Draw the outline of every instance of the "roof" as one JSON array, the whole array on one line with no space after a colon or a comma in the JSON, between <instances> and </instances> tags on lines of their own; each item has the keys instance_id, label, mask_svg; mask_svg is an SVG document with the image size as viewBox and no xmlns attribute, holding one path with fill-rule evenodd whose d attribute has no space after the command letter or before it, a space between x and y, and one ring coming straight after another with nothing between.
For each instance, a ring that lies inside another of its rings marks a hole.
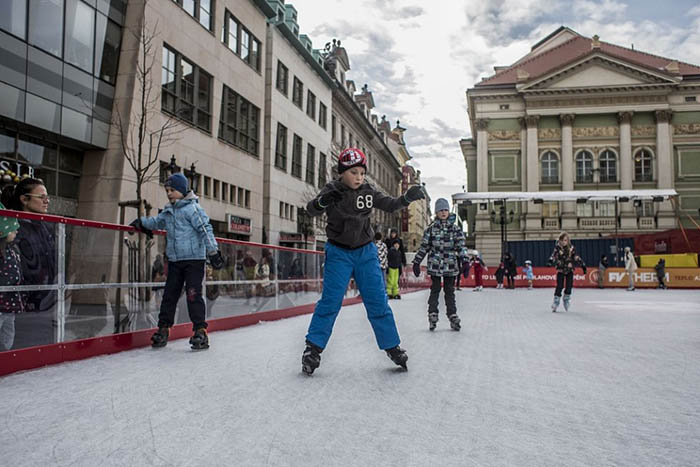
<instances>
[{"instance_id":1,"label":"roof","mask_svg":"<svg viewBox=\"0 0 700 467\"><path fill-rule=\"evenodd\" d=\"M638 199L648 199L661 198L666 199L669 197L678 195L676 191L672 189L648 189L646 190L606 190L584 191L563 191L541 192L479 192L457 193L452 195L453 202L466 201L477 202L493 200L524 201L532 201L536 200L549 201L574 201L579 200L596 201L613 200L623 198L627 198L631 200Z\"/></svg>"},{"instance_id":2,"label":"roof","mask_svg":"<svg viewBox=\"0 0 700 467\"><path fill-rule=\"evenodd\" d=\"M577 35L563 43L528 59L525 57L511 66L476 84L476 87L515 84L519 82L518 73L522 76L526 76L528 81L538 78L566 64L596 53L600 53L643 67L667 74L671 74L665 68L672 62L676 62L678 66L678 74L682 76L700 76L700 66L694 65L601 41L599 47L592 47L594 40L577 34ZM546 37L550 38L556 33L562 32L562 27Z\"/></svg>"}]
</instances>

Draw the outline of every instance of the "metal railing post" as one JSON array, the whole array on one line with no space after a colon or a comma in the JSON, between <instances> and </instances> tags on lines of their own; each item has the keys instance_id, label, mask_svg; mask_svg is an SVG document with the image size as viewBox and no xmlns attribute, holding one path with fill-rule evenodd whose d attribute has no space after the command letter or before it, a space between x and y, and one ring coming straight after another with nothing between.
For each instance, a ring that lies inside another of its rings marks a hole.
<instances>
[{"instance_id":1,"label":"metal railing post","mask_svg":"<svg viewBox=\"0 0 700 467\"><path fill-rule=\"evenodd\" d=\"M280 267L279 258L279 251L275 249L273 251L273 256L274 260L273 263L276 270L270 273L274 273L275 301L275 309L279 309L279 265Z\"/></svg>"},{"instance_id":2,"label":"metal railing post","mask_svg":"<svg viewBox=\"0 0 700 467\"><path fill-rule=\"evenodd\" d=\"M65 342L65 324L66 320L65 299L65 278L66 264L65 247L66 227L64 223L58 223L57 226L58 235L57 256L58 269L57 278L57 331L56 342Z\"/></svg>"}]
</instances>

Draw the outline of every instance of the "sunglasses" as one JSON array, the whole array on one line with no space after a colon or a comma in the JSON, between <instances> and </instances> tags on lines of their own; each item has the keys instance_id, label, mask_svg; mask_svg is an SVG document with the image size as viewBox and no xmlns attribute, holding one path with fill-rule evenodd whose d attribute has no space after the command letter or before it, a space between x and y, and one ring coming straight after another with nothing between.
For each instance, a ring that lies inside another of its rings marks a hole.
<instances>
[{"instance_id":1,"label":"sunglasses","mask_svg":"<svg viewBox=\"0 0 700 467\"><path fill-rule=\"evenodd\" d=\"M26 194L22 196L25 196L42 199L40 200L44 201L48 201L49 200L49 196L45 194L40 194L42 195L36 194Z\"/></svg>"}]
</instances>

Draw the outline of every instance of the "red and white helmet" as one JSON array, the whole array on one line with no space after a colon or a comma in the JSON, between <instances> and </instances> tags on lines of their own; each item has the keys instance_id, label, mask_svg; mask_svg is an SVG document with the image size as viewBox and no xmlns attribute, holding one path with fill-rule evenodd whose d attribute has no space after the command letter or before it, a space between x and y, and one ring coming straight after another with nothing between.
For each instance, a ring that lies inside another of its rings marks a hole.
<instances>
[{"instance_id":1,"label":"red and white helmet","mask_svg":"<svg viewBox=\"0 0 700 467\"><path fill-rule=\"evenodd\" d=\"M356 148L345 148L340 154L338 158L338 173L340 174L349 169L353 167L363 167L367 170L366 160L366 156L360 149Z\"/></svg>"}]
</instances>

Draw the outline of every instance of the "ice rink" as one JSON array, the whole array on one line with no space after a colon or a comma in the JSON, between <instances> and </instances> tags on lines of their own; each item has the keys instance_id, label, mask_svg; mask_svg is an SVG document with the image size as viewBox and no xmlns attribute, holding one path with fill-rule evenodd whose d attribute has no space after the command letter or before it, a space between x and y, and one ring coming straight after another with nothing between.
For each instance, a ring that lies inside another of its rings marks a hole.
<instances>
[{"instance_id":1,"label":"ice rink","mask_svg":"<svg viewBox=\"0 0 700 467\"><path fill-rule=\"evenodd\" d=\"M700 466L700 291L615 290L575 289L571 313L550 313L552 289L486 290L478 294L466 289L456 292L463 331L450 331L441 302L441 319L435 332L428 331L426 315L427 291L405 294L402 301L391 301L408 359L408 372L399 371L376 345L361 304L342 309L318 370L311 378L300 374L300 359L310 315L211 334L211 349L192 353L186 339L171 342L162 350L142 349L39 369L0 378L0 464L8 466L538 466Z\"/></svg>"}]
</instances>

